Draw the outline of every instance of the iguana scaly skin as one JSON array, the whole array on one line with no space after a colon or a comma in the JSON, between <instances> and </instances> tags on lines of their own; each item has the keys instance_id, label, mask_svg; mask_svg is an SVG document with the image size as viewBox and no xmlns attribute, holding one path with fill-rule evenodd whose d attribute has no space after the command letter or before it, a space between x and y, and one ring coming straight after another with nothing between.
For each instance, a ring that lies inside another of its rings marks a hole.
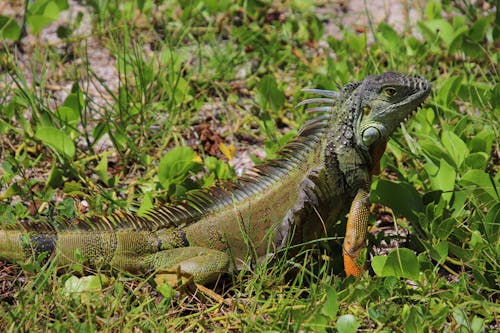
<instances>
[{"instance_id":1,"label":"iguana scaly skin","mask_svg":"<svg viewBox=\"0 0 500 333\"><path fill-rule=\"evenodd\" d=\"M253 174L191 195L184 202L174 205L164 205L141 216L125 213L74 221L64 226L55 227L49 223L20 222L14 225L3 225L0 230L0 259L15 262L25 260L43 252L49 252L58 265L72 264L81 257L85 266L96 269L111 267L137 274L143 274L154 271L181 272L191 275L198 283L207 283L217 278L219 274L236 268L250 257L256 259L271 254L289 244L298 244L327 236L329 228L350 209L343 249L345 270L348 275L359 275L363 269L357 260L365 245L369 210L369 189L372 175L379 172L379 163L389 137L398 126L411 115L430 93L431 85L426 79L394 72L388 72L381 75L369 76L362 81L349 83L338 92L313 89L307 91L325 96L306 100L299 104L325 103L307 110L319 113L301 129L297 137L280 152L280 157L255 168Z\"/></svg>"}]
</instances>

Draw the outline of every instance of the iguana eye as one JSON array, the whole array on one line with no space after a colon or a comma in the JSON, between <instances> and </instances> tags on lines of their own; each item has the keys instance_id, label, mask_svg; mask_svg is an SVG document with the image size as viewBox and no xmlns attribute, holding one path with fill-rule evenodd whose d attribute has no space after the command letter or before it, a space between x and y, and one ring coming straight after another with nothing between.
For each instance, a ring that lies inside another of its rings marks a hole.
<instances>
[{"instance_id":1,"label":"iguana eye","mask_svg":"<svg viewBox=\"0 0 500 333\"><path fill-rule=\"evenodd\" d=\"M385 87L387 88L383 88L385 89L383 90L386 95L390 97L395 95L397 92L397 90L395 88L391 87Z\"/></svg>"},{"instance_id":2,"label":"iguana eye","mask_svg":"<svg viewBox=\"0 0 500 333\"><path fill-rule=\"evenodd\" d=\"M363 142L366 146L370 146L371 145L378 140L381 136L381 134L379 130L375 127L370 127L366 129L365 129L362 134L362 138Z\"/></svg>"}]
</instances>

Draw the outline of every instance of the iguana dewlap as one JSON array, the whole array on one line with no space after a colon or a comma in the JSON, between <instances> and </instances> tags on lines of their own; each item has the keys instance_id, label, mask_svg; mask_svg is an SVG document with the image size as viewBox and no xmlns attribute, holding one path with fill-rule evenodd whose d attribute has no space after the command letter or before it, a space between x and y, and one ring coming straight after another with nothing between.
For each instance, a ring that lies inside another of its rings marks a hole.
<instances>
[{"instance_id":1,"label":"iguana dewlap","mask_svg":"<svg viewBox=\"0 0 500 333\"><path fill-rule=\"evenodd\" d=\"M365 247L367 226L369 215L369 190L372 174L379 172L379 163L389 137L416 109L430 93L431 85L425 78L393 72L369 76L362 81L349 83L338 92L312 89L308 91L325 96L304 101L300 104L320 103L324 105L308 109L318 115L303 126L297 137L280 152L279 157L255 168L253 174L191 195L182 204L166 205L152 210L144 216L122 213L73 222L58 228L48 223L21 222L0 228L0 259L14 262L26 259L48 251L59 266L74 263L77 258L83 258L83 264L94 269L110 267L139 274L155 271L179 271L193 276L195 281L202 283L213 281L222 273L233 269L250 258L262 257L290 244L298 244L327 236L329 227L349 211L343 255L346 275L360 275L363 266L358 261L361 250Z\"/></svg>"}]
</instances>

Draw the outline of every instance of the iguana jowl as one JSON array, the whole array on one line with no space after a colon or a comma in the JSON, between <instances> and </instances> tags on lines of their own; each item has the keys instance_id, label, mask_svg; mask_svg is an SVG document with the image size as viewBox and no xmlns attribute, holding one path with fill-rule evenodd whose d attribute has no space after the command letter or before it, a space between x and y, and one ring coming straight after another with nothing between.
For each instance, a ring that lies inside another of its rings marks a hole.
<instances>
[{"instance_id":1,"label":"iguana jowl","mask_svg":"<svg viewBox=\"0 0 500 333\"><path fill-rule=\"evenodd\" d=\"M431 85L425 78L393 72L388 72L381 75L368 76L363 81L349 83L337 92L313 89L307 91L325 96L306 100L299 104L327 104L308 109L319 114L303 126L297 137L280 152L280 157L255 168L253 174L191 195L182 204L161 206L140 217L133 214L121 213L75 221L57 229L49 223L20 223L0 227L0 260L19 261L42 252L52 253L59 266L75 262L75 253L84 260L84 265L93 268L112 267L133 273L142 274L156 270L173 271L178 269L193 276L196 282L205 283L215 280L220 273L235 269L235 263L248 260L248 256L261 257L289 244L297 244L326 236L327 228L349 210L346 235L344 242L344 264L347 275L359 275L362 269L356 259L364 247L369 216L369 191L371 176L379 172L379 163L389 137L398 126L411 115L430 93Z\"/></svg>"}]
</instances>

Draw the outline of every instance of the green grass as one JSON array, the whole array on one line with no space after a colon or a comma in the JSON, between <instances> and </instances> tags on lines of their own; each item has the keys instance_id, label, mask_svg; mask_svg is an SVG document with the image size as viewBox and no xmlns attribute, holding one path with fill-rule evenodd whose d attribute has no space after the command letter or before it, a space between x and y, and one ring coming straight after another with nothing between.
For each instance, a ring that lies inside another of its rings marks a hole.
<instances>
[{"instance_id":1,"label":"green grass","mask_svg":"<svg viewBox=\"0 0 500 333\"><path fill-rule=\"evenodd\" d=\"M372 184L372 201L391 208L378 210L378 216L395 223L378 222L370 235L369 253L382 251L385 244L397 239L401 251L374 257L372 273L356 280L336 274L342 268L333 253L305 252L300 260L284 260L247 269L210 287L218 293L175 291L140 278L120 274L79 279L77 270L58 275L55 268L34 263L1 266L0 330L7 331L182 331L353 331L458 332L487 332L499 329L500 238L499 149L500 87L498 77L500 31L498 10L480 10L467 2L430 1L415 29L401 34L385 23L358 33L348 26L341 31L342 38L325 37L324 21L310 2L287 1L279 5L255 1L168 1L86 2L87 13L58 26L58 42L44 43L44 27L57 19L67 2L43 0L29 5L17 21L0 15L0 35L4 41L0 49L0 216L3 224L26 218L41 220L50 217L56 223L86 214L100 214L117 210L140 211L235 175L227 163L232 145L243 151L256 144L272 156L307 118L302 110L293 108L304 96L301 87L332 89L370 74L393 70L418 74L431 80L435 89L425 107L391 140L382 162L384 172ZM119 80L100 74L96 52L109 59ZM193 139L193 127L203 134L201 143ZM393 269L390 262L404 260L402 269ZM80 33L88 15L90 31ZM373 34L375 43L367 44L367 35ZM25 28L30 41L20 39ZM377 228L392 229L391 233L378 232ZM329 48L321 52L320 41ZM184 157L180 166L172 162ZM220 152L221 141L228 151Z\"/></svg>"}]
</instances>

